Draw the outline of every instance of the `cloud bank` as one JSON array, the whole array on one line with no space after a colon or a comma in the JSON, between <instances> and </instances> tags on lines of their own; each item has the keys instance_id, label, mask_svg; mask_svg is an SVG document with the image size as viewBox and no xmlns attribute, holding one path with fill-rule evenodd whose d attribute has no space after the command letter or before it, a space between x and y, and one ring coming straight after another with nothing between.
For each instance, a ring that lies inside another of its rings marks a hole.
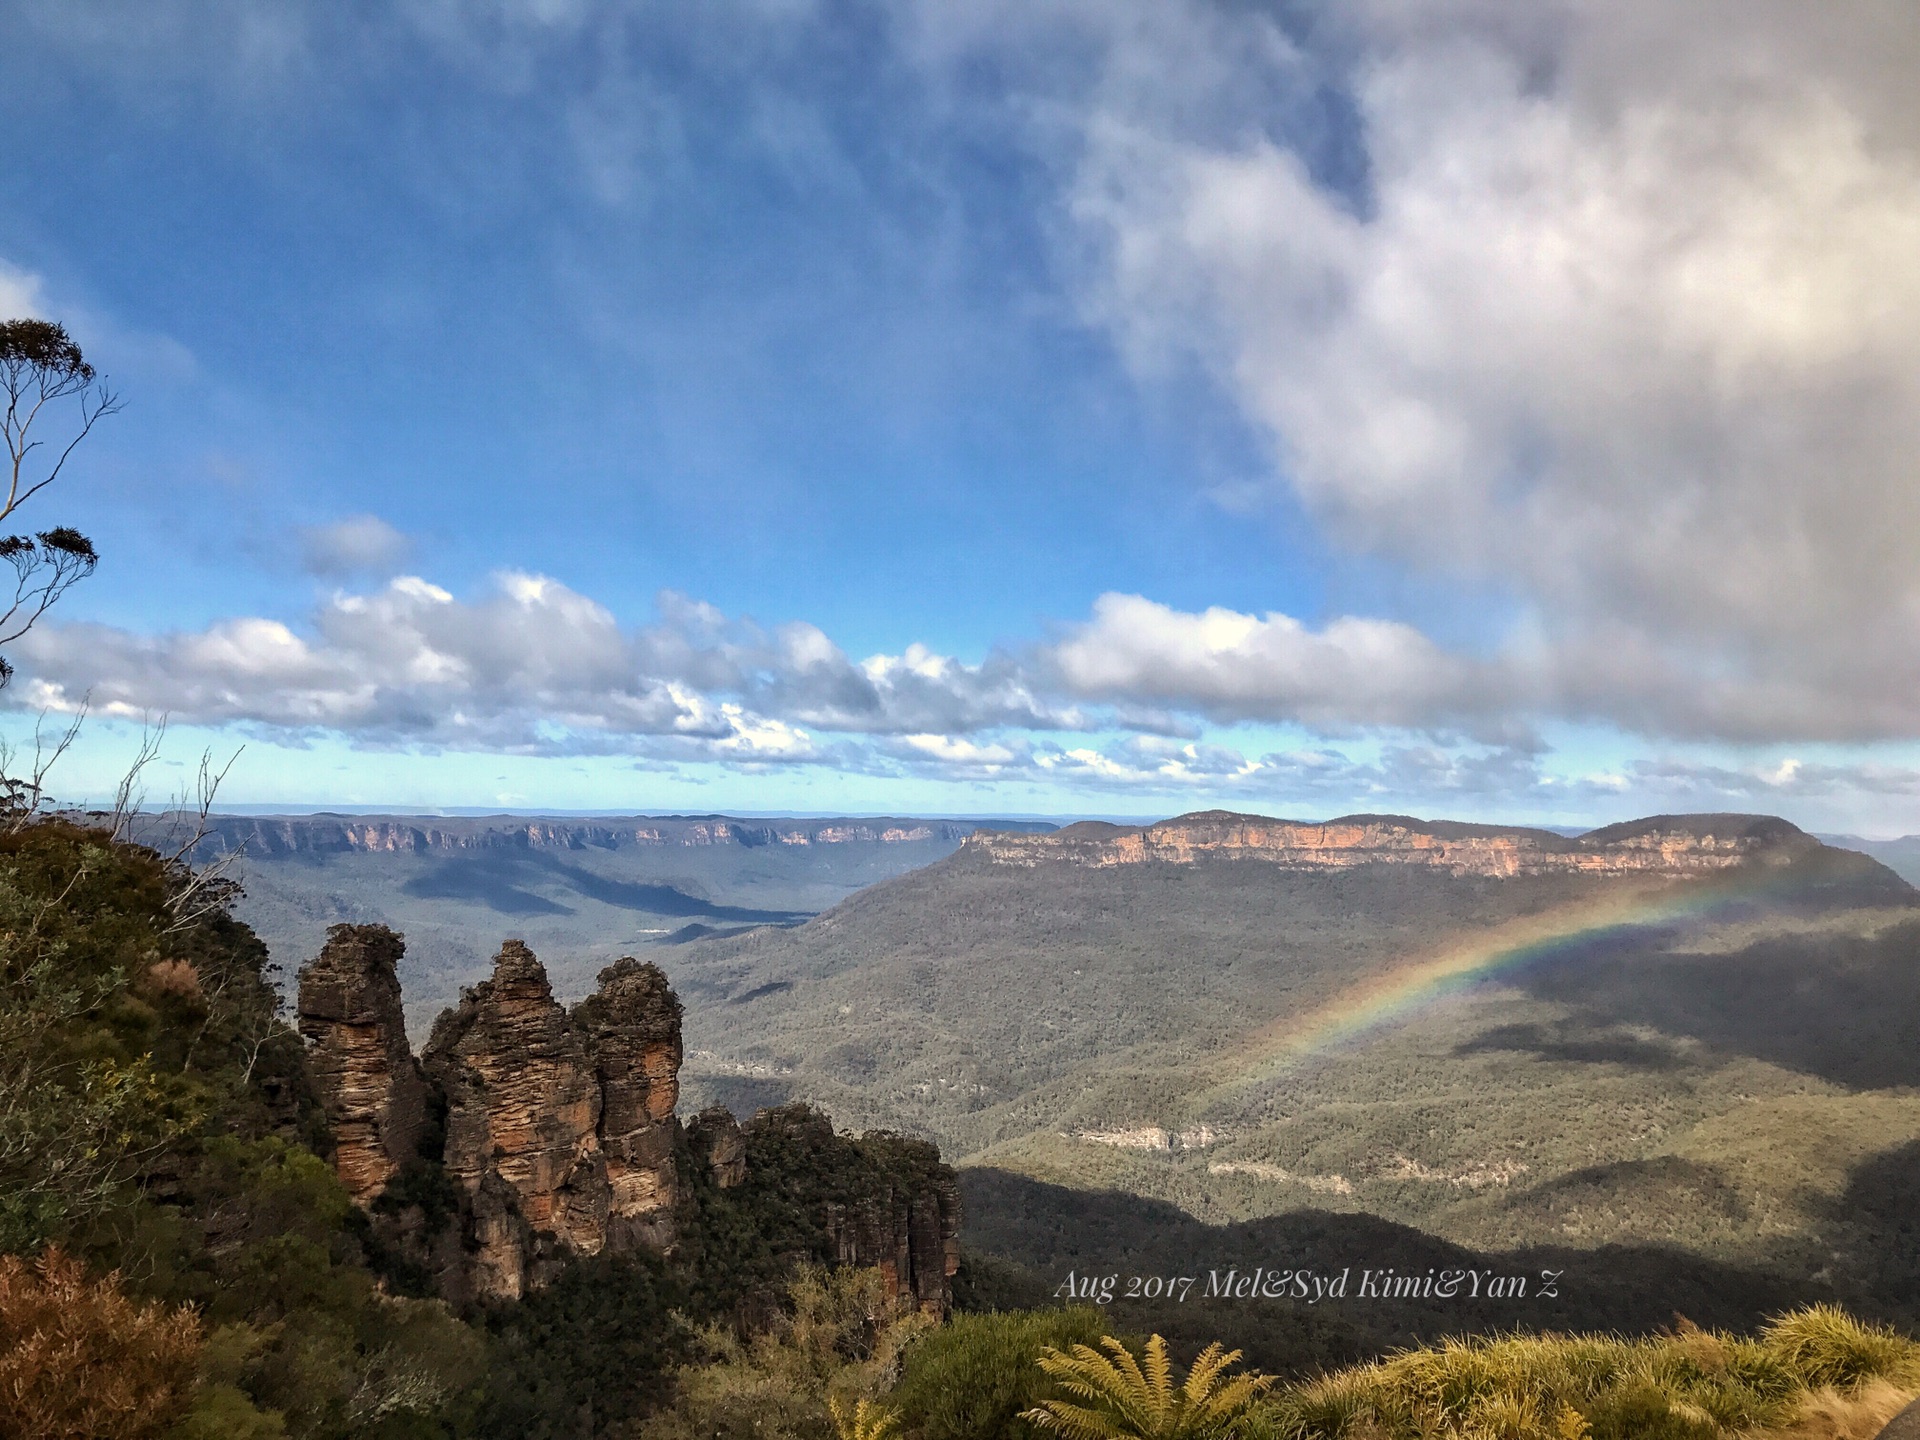
<instances>
[{"instance_id":1,"label":"cloud bank","mask_svg":"<svg viewBox=\"0 0 1920 1440\"><path fill-rule=\"evenodd\" d=\"M279 620L251 616L221 621L202 630L149 636L106 625L44 623L18 642L13 703L67 712L85 705L110 717L167 714L180 724L253 726L281 732L339 732L367 744L558 754L614 751L757 762L826 759L815 732L884 735L972 732L998 728L1075 729L1086 723L1074 710L1039 698L1018 666L1002 656L969 666L919 646L855 663L816 626L794 623L766 629L673 593L661 595L657 623L629 631L603 606L551 578L511 570L497 575L486 593L466 601L420 577L402 576L369 593L335 592L299 630Z\"/></svg>"},{"instance_id":2,"label":"cloud bank","mask_svg":"<svg viewBox=\"0 0 1920 1440\"><path fill-rule=\"evenodd\" d=\"M1089 101L1069 208L1092 253L1082 276L1090 312L1148 373L1182 355L1202 363L1271 437L1275 487L1290 487L1337 545L1478 590L1517 614L1499 641L1541 707L1658 734L1736 739L1869 739L1920 732L1920 492L1912 470L1920 433L1920 112L1896 78L1920 60L1920 34L1884 6L1835 14L1792 5L1566 3L1545 7L1359 5L1306 39L1252 13L1228 27L1212 7L1193 7L1190 34L1226 37L1180 72L1144 84L1133 33L1111 31L1113 85ZM1364 165L1341 184L1315 175L1303 150L1263 133L1253 112L1223 136L1217 113L1193 119L1192 81L1211 68L1264 67L1275 87L1312 84L1327 50L1342 47ZM1194 678L1202 694L1258 687L1274 656L1261 646ZM1458 705L1454 686L1421 659L1436 716ZM1389 670L1415 664L1413 638L1397 637ZM1377 709L1363 687L1348 686L1355 720Z\"/></svg>"}]
</instances>

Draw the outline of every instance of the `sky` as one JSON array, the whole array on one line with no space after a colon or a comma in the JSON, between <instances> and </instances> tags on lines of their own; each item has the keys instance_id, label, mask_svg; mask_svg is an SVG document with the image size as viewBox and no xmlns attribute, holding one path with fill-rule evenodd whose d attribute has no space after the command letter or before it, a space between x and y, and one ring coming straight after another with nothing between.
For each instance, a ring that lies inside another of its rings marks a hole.
<instances>
[{"instance_id":1,"label":"sky","mask_svg":"<svg viewBox=\"0 0 1920 1440\"><path fill-rule=\"evenodd\" d=\"M1365 811L1579 826L1672 811L1768 811L1826 832L1920 832L1920 208L1920 27L1906 1L1811 7L1795 0L966 0L388 0L0 0L0 313L61 321L124 401L12 524L79 527L100 549L100 569L4 653L16 672L0 696L13 773L85 713L47 785L74 802L109 796L149 729L168 729L142 784L163 799L212 751L236 806L1161 816L1210 806L1306 817Z\"/></svg>"}]
</instances>

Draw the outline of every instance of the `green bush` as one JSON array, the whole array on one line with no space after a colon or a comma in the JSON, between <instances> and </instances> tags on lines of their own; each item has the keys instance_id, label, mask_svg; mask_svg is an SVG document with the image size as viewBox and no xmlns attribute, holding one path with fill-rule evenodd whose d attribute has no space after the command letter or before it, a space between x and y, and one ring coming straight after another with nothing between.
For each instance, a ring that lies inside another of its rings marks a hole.
<instances>
[{"instance_id":1,"label":"green bush","mask_svg":"<svg viewBox=\"0 0 1920 1440\"><path fill-rule=\"evenodd\" d=\"M1093 1344L1108 1328L1100 1310L1090 1307L1019 1312L959 1314L908 1351L903 1376L887 1402L898 1414L905 1430L925 1440L991 1440L1034 1433L1019 1413L1034 1406L1052 1387L1036 1363L1044 1346L1066 1349L1076 1343Z\"/></svg>"},{"instance_id":2,"label":"green bush","mask_svg":"<svg viewBox=\"0 0 1920 1440\"><path fill-rule=\"evenodd\" d=\"M690 1353L688 1331L675 1312L681 1293L656 1257L637 1255L597 1257L572 1264L551 1284L518 1303L494 1308L485 1319L494 1348L479 1433L502 1440L560 1440L582 1433L594 1434L634 1421L665 1398L669 1369Z\"/></svg>"},{"instance_id":3,"label":"green bush","mask_svg":"<svg viewBox=\"0 0 1920 1440\"><path fill-rule=\"evenodd\" d=\"M802 1265L786 1287L786 1307L775 1314L771 1326L743 1339L733 1329L711 1324L692 1337L705 1362L682 1367L675 1377L672 1402L647 1420L641 1433L647 1440L836 1440L833 1406L858 1408L899 1381L902 1356L911 1354L935 1322L890 1296L878 1269L851 1270Z\"/></svg>"}]
</instances>

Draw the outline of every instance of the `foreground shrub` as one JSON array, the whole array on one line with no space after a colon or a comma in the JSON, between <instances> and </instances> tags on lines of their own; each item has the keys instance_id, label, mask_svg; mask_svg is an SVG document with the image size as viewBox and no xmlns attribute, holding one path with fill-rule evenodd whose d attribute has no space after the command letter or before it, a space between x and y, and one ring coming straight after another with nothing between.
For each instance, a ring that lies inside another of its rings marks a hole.
<instances>
[{"instance_id":1,"label":"foreground shrub","mask_svg":"<svg viewBox=\"0 0 1920 1440\"><path fill-rule=\"evenodd\" d=\"M1873 1377L1920 1379L1915 1344L1887 1328L1863 1325L1833 1305L1816 1305L1784 1316L1769 1325L1763 1333L1768 1349L1808 1387L1828 1386L1849 1387Z\"/></svg>"},{"instance_id":2,"label":"foreground shrub","mask_svg":"<svg viewBox=\"0 0 1920 1440\"><path fill-rule=\"evenodd\" d=\"M121 1289L116 1275L90 1280L79 1262L52 1248L31 1264L15 1255L0 1255L0 1440L146 1440L159 1435L185 1412L190 1400L201 1339L198 1319L188 1310L133 1302Z\"/></svg>"},{"instance_id":3,"label":"foreground shrub","mask_svg":"<svg viewBox=\"0 0 1920 1440\"><path fill-rule=\"evenodd\" d=\"M989 1440L1033 1434L1028 1423L1017 1418L1053 1389L1037 1363L1044 1349L1094 1343L1106 1328L1102 1312L1089 1306L1076 1308L954 1315L944 1327L920 1341L907 1355L903 1376L888 1402L906 1430L921 1440Z\"/></svg>"},{"instance_id":4,"label":"foreground shrub","mask_svg":"<svg viewBox=\"0 0 1920 1440\"><path fill-rule=\"evenodd\" d=\"M743 1340L730 1329L710 1325L696 1337L707 1363L683 1367L677 1374L671 1403L647 1419L640 1433L647 1440L836 1440L839 1415L852 1425L866 1425L862 1440L872 1440L891 1431L891 1413L860 1402L874 1400L899 1381L904 1356L936 1322L889 1299L879 1270L831 1270L803 1265L787 1288L788 1307L770 1328Z\"/></svg>"}]
</instances>

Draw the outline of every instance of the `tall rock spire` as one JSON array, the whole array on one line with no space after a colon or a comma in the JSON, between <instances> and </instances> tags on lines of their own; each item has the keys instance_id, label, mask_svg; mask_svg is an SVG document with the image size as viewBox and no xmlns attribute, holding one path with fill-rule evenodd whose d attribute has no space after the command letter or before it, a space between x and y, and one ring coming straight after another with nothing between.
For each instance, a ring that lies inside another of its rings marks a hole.
<instances>
[{"instance_id":1,"label":"tall rock spire","mask_svg":"<svg viewBox=\"0 0 1920 1440\"><path fill-rule=\"evenodd\" d=\"M330 928L322 953L299 972L298 1028L310 1045L308 1062L332 1132L337 1172L353 1200L365 1206L379 1196L405 1161L415 1156L428 1127L428 1087L407 1043L397 965L404 948L402 937L383 925L337 925Z\"/></svg>"}]
</instances>

